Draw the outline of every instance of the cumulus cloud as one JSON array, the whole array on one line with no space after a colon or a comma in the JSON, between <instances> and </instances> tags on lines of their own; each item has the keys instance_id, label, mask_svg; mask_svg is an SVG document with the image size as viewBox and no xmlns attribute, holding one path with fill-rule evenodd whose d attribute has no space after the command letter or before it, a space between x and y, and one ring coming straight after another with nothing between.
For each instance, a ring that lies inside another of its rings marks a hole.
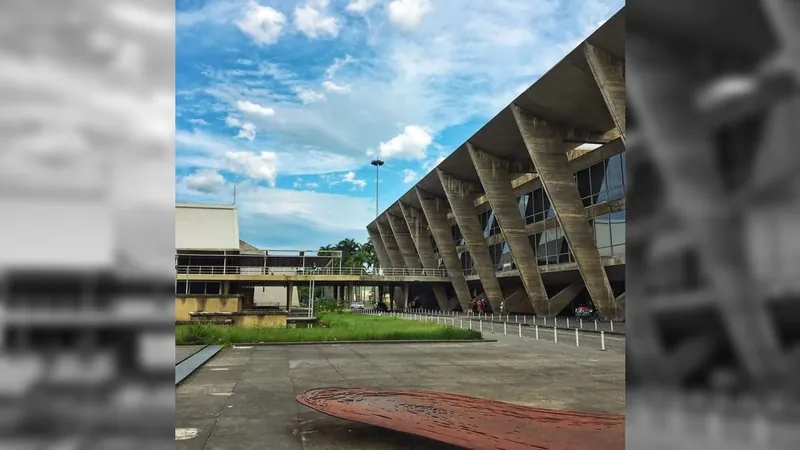
<instances>
[{"instance_id":1,"label":"cumulus cloud","mask_svg":"<svg viewBox=\"0 0 800 450\"><path fill-rule=\"evenodd\" d=\"M247 176L251 179L259 181L267 181L271 186L275 185L277 173L277 165L278 157L274 152L263 151L259 153L243 152L228 152L226 156L228 163L233 170Z\"/></svg>"},{"instance_id":2,"label":"cumulus cloud","mask_svg":"<svg viewBox=\"0 0 800 450\"><path fill-rule=\"evenodd\" d=\"M192 118L194 119L189 119L188 122L194 125L201 126L208 126L209 124L208 122L201 118Z\"/></svg>"},{"instance_id":3,"label":"cumulus cloud","mask_svg":"<svg viewBox=\"0 0 800 450\"><path fill-rule=\"evenodd\" d=\"M376 4L378 0L351 0L346 7L345 10L352 13L359 14L364 14L370 11Z\"/></svg>"},{"instance_id":4,"label":"cumulus cloud","mask_svg":"<svg viewBox=\"0 0 800 450\"><path fill-rule=\"evenodd\" d=\"M243 17L235 22L239 29L253 40L258 45L262 46L275 44L278 40L280 35L286 24L286 17L280 12L268 6L259 5L256 1L251 1Z\"/></svg>"},{"instance_id":5,"label":"cumulus cloud","mask_svg":"<svg viewBox=\"0 0 800 450\"><path fill-rule=\"evenodd\" d=\"M326 67L325 75L328 79L333 78L340 69L347 65L356 62L355 58L348 54L346 54L344 58L335 58L332 64L327 68Z\"/></svg>"},{"instance_id":6,"label":"cumulus cloud","mask_svg":"<svg viewBox=\"0 0 800 450\"><path fill-rule=\"evenodd\" d=\"M297 96L303 104L309 104L314 103L319 101L323 101L327 98L324 93L318 93L312 89L299 87L294 87L293 90Z\"/></svg>"},{"instance_id":7,"label":"cumulus cloud","mask_svg":"<svg viewBox=\"0 0 800 450\"><path fill-rule=\"evenodd\" d=\"M330 186L341 184L350 184L353 186L353 190L359 189L363 189L366 185L366 181L362 179L357 178L354 171L349 171L351 172L346 173L340 177L334 174L325 174L321 175L322 179L327 181Z\"/></svg>"},{"instance_id":8,"label":"cumulus cloud","mask_svg":"<svg viewBox=\"0 0 800 450\"><path fill-rule=\"evenodd\" d=\"M213 193L217 192L226 184L226 180L218 171L214 170L203 169L195 172L182 178L182 181L187 188L203 193Z\"/></svg>"},{"instance_id":9,"label":"cumulus cloud","mask_svg":"<svg viewBox=\"0 0 800 450\"><path fill-rule=\"evenodd\" d=\"M330 0L309 0L305 5L296 7L294 11L294 24L297 29L306 36L311 39L316 39L324 36L335 37L338 35L340 26L338 19L330 14L327 9Z\"/></svg>"},{"instance_id":10,"label":"cumulus cloud","mask_svg":"<svg viewBox=\"0 0 800 450\"><path fill-rule=\"evenodd\" d=\"M330 92L339 93L345 93L350 91L352 89L346 85L340 85L330 80L325 80L322 84L323 87Z\"/></svg>"},{"instance_id":11,"label":"cumulus cloud","mask_svg":"<svg viewBox=\"0 0 800 450\"><path fill-rule=\"evenodd\" d=\"M242 124L242 125L237 136L235 137L246 139L252 142L255 138L256 134L256 126L252 123L246 122Z\"/></svg>"},{"instance_id":12,"label":"cumulus cloud","mask_svg":"<svg viewBox=\"0 0 800 450\"><path fill-rule=\"evenodd\" d=\"M401 133L387 141L379 143L379 156L383 159L388 159L392 158L409 160L414 159L423 159L427 148L432 142L432 137L424 128L417 125L407 125Z\"/></svg>"},{"instance_id":13,"label":"cumulus cloud","mask_svg":"<svg viewBox=\"0 0 800 450\"><path fill-rule=\"evenodd\" d=\"M432 9L429 0L392 0L387 7L387 13L390 23L402 29L409 30L413 30L420 26L424 17Z\"/></svg>"},{"instance_id":14,"label":"cumulus cloud","mask_svg":"<svg viewBox=\"0 0 800 450\"><path fill-rule=\"evenodd\" d=\"M236 105L239 111L253 115L264 117L270 117L275 115L275 110L269 107L265 107L259 104L252 102L248 100L237 100Z\"/></svg>"},{"instance_id":15,"label":"cumulus cloud","mask_svg":"<svg viewBox=\"0 0 800 450\"><path fill-rule=\"evenodd\" d=\"M409 169L404 169L403 172L404 176L403 181L404 184L408 184L416 180L418 176L417 172L414 171Z\"/></svg>"}]
</instances>

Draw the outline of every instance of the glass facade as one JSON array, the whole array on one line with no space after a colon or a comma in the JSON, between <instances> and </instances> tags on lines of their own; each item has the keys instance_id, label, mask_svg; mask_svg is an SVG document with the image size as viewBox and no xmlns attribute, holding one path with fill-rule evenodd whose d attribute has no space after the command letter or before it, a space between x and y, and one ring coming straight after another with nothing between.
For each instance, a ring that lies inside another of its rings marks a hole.
<instances>
[{"instance_id":1,"label":"glass facade","mask_svg":"<svg viewBox=\"0 0 800 450\"><path fill-rule=\"evenodd\" d=\"M508 243L502 242L489 246L489 252L496 272L511 270L517 268L513 262Z\"/></svg>"},{"instance_id":2,"label":"glass facade","mask_svg":"<svg viewBox=\"0 0 800 450\"><path fill-rule=\"evenodd\" d=\"M585 207L609 201L620 199L624 196L625 177L625 153L620 153L576 173L575 177L579 192Z\"/></svg>"},{"instance_id":3,"label":"glass facade","mask_svg":"<svg viewBox=\"0 0 800 450\"><path fill-rule=\"evenodd\" d=\"M555 214L549 199L545 193L543 188L539 188L519 198L520 213L525 220L526 225L541 221L548 219L555 218Z\"/></svg>"},{"instance_id":4,"label":"glass facade","mask_svg":"<svg viewBox=\"0 0 800 450\"><path fill-rule=\"evenodd\" d=\"M626 233L626 216L625 211L621 211L594 218L590 222L592 226L595 242L600 253L600 256L619 256L625 254Z\"/></svg>"},{"instance_id":5,"label":"glass facade","mask_svg":"<svg viewBox=\"0 0 800 450\"><path fill-rule=\"evenodd\" d=\"M570 250L568 244L560 227L555 227L536 234L532 238L532 242L536 256L538 265L552 265L573 262L574 259Z\"/></svg>"},{"instance_id":6,"label":"glass facade","mask_svg":"<svg viewBox=\"0 0 800 450\"><path fill-rule=\"evenodd\" d=\"M484 237L487 238L496 234L500 234L500 227L496 219L492 210L488 210L481 213L479 215Z\"/></svg>"}]
</instances>

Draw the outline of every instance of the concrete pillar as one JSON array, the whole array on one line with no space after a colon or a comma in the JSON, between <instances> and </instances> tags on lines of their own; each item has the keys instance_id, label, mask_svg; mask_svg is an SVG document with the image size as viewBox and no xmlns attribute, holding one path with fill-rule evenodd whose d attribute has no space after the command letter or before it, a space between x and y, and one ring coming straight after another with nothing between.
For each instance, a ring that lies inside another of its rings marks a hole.
<instances>
[{"instance_id":1,"label":"concrete pillar","mask_svg":"<svg viewBox=\"0 0 800 450\"><path fill-rule=\"evenodd\" d=\"M286 294L286 309L287 311L291 311L292 305L292 301L294 290L294 286L293 282L289 282L287 285Z\"/></svg>"},{"instance_id":2,"label":"concrete pillar","mask_svg":"<svg viewBox=\"0 0 800 450\"><path fill-rule=\"evenodd\" d=\"M529 114L513 103L511 108L526 147L533 161L545 192L549 198L557 219L573 254L591 299L605 318L613 320L625 319L625 311L616 304L598 249L594 241L593 235L566 153L566 148L563 142L565 131Z\"/></svg>"},{"instance_id":3,"label":"concrete pillar","mask_svg":"<svg viewBox=\"0 0 800 450\"><path fill-rule=\"evenodd\" d=\"M442 171L437 168L436 170L443 187L452 211L460 230L466 242L468 250L475 266L488 301L494 311L499 311L503 296L499 283L496 277L496 273L483 232L478 213L474 204L475 197L479 194L479 189Z\"/></svg>"},{"instance_id":4,"label":"concrete pillar","mask_svg":"<svg viewBox=\"0 0 800 450\"><path fill-rule=\"evenodd\" d=\"M625 63L615 58L586 41L583 48L586 59L616 126L624 144L626 133L626 100L625 77Z\"/></svg>"},{"instance_id":5,"label":"concrete pillar","mask_svg":"<svg viewBox=\"0 0 800 450\"><path fill-rule=\"evenodd\" d=\"M386 216L404 262L406 268L423 268L422 264L418 255L408 227L403 218L387 213Z\"/></svg>"},{"instance_id":6,"label":"concrete pillar","mask_svg":"<svg viewBox=\"0 0 800 450\"><path fill-rule=\"evenodd\" d=\"M433 248L430 241L428 225L425 219L423 212L403 202L399 202L404 218L409 230L410 235L422 264L423 268L428 269L438 269L438 262L433 252ZM430 286L440 310L445 311L449 310L448 305L448 300L445 287L438 283L434 283Z\"/></svg>"},{"instance_id":7,"label":"concrete pillar","mask_svg":"<svg viewBox=\"0 0 800 450\"><path fill-rule=\"evenodd\" d=\"M401 288L399 290L402 292L399 304L398 305L399 308L403 309L407 307L408 303L410 288L409 284L407 283L403 283Z\"/></svg>"},{"instance_id":8,"label":"concrete pillar","mask_svg":"<svg viewBox=\"0 0 800 450\"><path fill-rule=\"evenodd\" d=\"M405 263L392 230L390 226L382 222L380 217L377 222L377 227L385 248L387 255L392 268L405 268Z\"/></svg>"},{"instance_id":9,"label":"concrete pillar","mask_svg":"<svg viewBox=\"0 0 800 450\"><path fill-rule=\"evenodd\" d=\"M414 188L418 197L432 234L438 248L440 258L442 258L460 305L464 311L469 311L471 297L468 285L462 270L456 247L447 217L447 203L442 199L430 196L418 188Z\"/></svg>"},{"instance_id":10,"label":"concrete pillar","mask_svg":"<svg viewBox=\"0 0 800 450\"><path fill-rule=\"evenodd\" d=\"M222 294L225 295L229 295L230 293L230 282L228 281L223 281L222 286Z\"/></svg>"},{"instance_id":11,"label":"concrete pillar","mask_svg":"<svg viewBox=\"0 0 800 450\"><path fill-rule=\"evenodd\" d=\"M392 264L389 259L388 254L379 231L375 228L367 227L368 234L376 253L379 263L381 267L388 267Z\"/></svg>"},{"instance_id":12,"label":"concrete pillar","mask_svg":"<svg viewBox=\"0 0 800 450\"><path fill-rule=\"evenodd\" d=\"M519 171L531 172L533 167L514 167L516 163L498 158L476 148L468 141L467 148L484 190L487 199L497 220L510 251L529 299L537 315L552 315L553 312L539 272L534 251L531 245L526 227L519 209L519 203L513 189L509 169L513 168Z\"/></svg>"}]
</instances>

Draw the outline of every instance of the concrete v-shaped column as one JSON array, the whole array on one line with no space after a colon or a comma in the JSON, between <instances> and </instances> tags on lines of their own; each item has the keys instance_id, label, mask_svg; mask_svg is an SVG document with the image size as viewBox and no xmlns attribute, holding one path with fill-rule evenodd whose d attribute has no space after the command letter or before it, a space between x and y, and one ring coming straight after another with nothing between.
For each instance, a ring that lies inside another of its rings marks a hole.
<instances>
[{"instance_id":1,"label":"concrete v-shaped column","mask_svg":"<svg viewBox=\"0 0 800 450\"><path fill-rule=\"evenodd\" d=\"M389 225L383 223L379 221L376 221L380 236L384 244L391 267L392 268L403 268L406 266L394 235Z\"/></svg>"},{"instance_id":2,"label":"concrete v-shaped column","mask_svg":"<svg viewBox=\"0 0 800 450\"><path fill-rule=\"evenodd\" d=\"M390 226L380 222L380 218L376 222L381 238L383 241L391 267L392 268L405 268L405 263L397 243ZM392 297L396 306L402 309L407 305L406 301L408 294L408 290L401 286L395 286Z\"/></svg>"},{"instance_id":3,"label":"concrete v-shaped column","mask_svg":"<svg viewBox=\"0 0 800 450\"><path fill-rule=\"evenodd\" d=\"M449 222L447 218L448 206L443 199L432 197L415 187L424 215L429 225L430 230L446 268L457 298L463 311L470 311L470 304L471 298L468 285L464 276Z\"/></svg>"},{"instance_id":4,"label":"concrete v-shaped column","mask_svg":"<svg viewBox=\"0 0 800 450\"><path fill-rule=\"evenodd\" d=\"M404 262L406 268L410 268L414 269L423 267L405 221L403 218L387 213L386 216Z\"/></svg>"},{"instance_id":5,"label":"concrete v-shaped column","mask_svg":"<svg viewBox=\"0 0 800 450\"><path fill-rule=\"evenodd\" d=\"M467 148L480 180L487 199L498 222L515 263L524 287L536 315L551 316L558 313L552 311L548 301L548 297L537 266L535 254L530 242L523 218L519 211L519 205L511 183L510 170L516 163L496 157L478 149L468 141ZM520 171L533 172L529 162L527 168L515 168Z\"/></svg>"},{"instance_id":6,"label":"concrete v-shaped column","mask_svg":"<svg viewBox=\"0 0 800 450\"><path fill-rule=\"evenodd\" d=\"M625 76L625 63L615 58L586 41L583 48L586 59L614 122L620 134L621 139L625 144L626 130L626 99Z\"/></svg>"},{"instance_id":7,"label":"concrete v-shaped column","mask_svg":"<svg viewBox=\"0 0 800 450\"><path fill-rule=\"evenodd\" d=\"M437 168L436 170L459 228L466 242L468 250L473 261L488 301L494 311L500 311L500 305L503 300L503 295L497 279L494 265L492 261L477 211L474 204L475 195L480 191L469 183L459 180Z\"/></svg>"},{"instance_id":8,"label":"concrete v-shaped column","mask_svg":"<svg viewBox=\"0 0 800 450\"><path fill-rule=\"evenodd\" d=\"M385 247L382 239L378 231L370 228L368 228L368 234L371 241L381 267L388 267L391 265L386 248Z\"/></svg>"},{"instance_id":9,"label":"concrete v-shaped column","mask_svg":"<svg viewBox=\"0 0 800 450\"><path fill-rule=\"evenodd\" d=\"M438 263L433 252L433 248L428 233L428 227L423 213L415 208L402 202L399 202L403 216L410 232L410 236L417 250L417 253L424 269L438 269ZM432 283L431 287L440 310L445 311L450 310L446 290L440 283Z\"/></svg>"},{"instance_id":10,"label":"concrete v-shaped column","mask_svg":"<svg viewBox=\"0 0 800 450\"><path fill-rule=\"evenodd\" d=\"M575 180L568 161L563 141L564 131L538 118L532 117L515 104L511 104L511 108L526 147L533 161L545 192L549 199L572 252L591 299L604 317L613 320L622 320L625 316L624 310L617 305L592 234L592 230L585 212Z\"/></svg>"}]
</instances>

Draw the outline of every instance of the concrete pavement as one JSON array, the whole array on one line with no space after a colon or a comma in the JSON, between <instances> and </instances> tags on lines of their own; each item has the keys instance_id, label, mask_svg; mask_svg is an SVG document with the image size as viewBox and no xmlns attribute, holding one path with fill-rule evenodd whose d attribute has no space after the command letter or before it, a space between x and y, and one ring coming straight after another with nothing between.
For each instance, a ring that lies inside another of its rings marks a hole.
<instances>
[{"instance_id":1,"label":"concrete pavement","mask_svg":"<svg viewBox=\"0 0 800 450\"><path fill-rule=\"evenodd\" d=\"M183 438L175 442L178 449L401 449L452 449L439 443L360 424L334 419L301 406L295 402L295 395L308 388L336 386L376 386L426 389L470 395L545 408L622 414L625 410L625 377L624 356L615 353L500 335L497 343L384 345L376 344L348 345L258 346L225 350L201 368L176 389L176 434Z\"/></svg>"}]
</instances>

